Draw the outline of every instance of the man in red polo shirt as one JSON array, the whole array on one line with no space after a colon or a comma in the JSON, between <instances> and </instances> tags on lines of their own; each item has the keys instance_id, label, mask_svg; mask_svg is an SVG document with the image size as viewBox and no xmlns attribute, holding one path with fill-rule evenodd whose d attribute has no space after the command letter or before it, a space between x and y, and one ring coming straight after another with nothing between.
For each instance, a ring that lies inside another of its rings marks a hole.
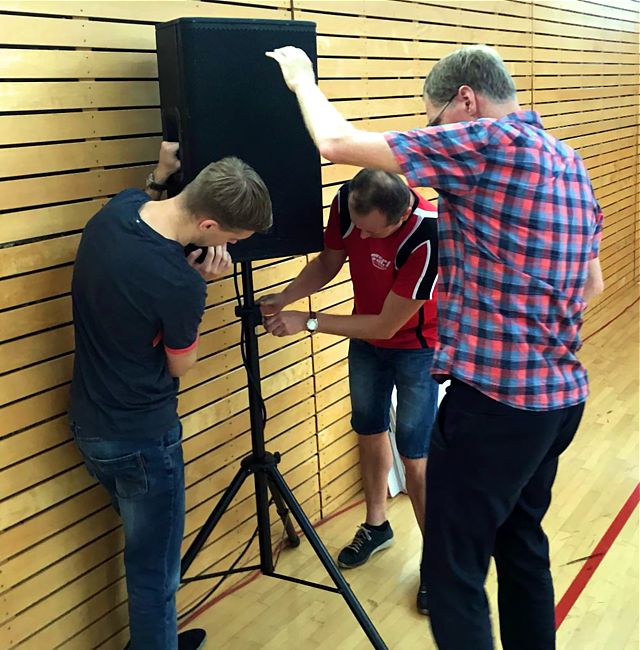
<instances>
[{"instance_id":1,"label":"man in red polo shirt","mask_svg":"<svg viewBox=\"0 0 640 650\"><path fill-rule=\"evenodd\" d=\"M282 293L268 296L261 300L265 329L277 336L285 336L308 330L350 337L349 376L352 407L352 427L359 435L360 458L366 504L366 520L358 529L352 542L339 553L338 562L343 569L363 565L372 554L392 544L393 532L386 516L387 479L392 465L392 453L388 435L392 389L397 388L396 443L405 468L407 488L419 526L424 532L426 458L437 405L437 385L430 374L436 338L435 286L437 277L436 208L408 188L399 176L379 170L363 169L352 180L341 187L333 201L325 234L325 248ZM282 311L285 306L318 291L335 277L348 257L356 305L352 315ZM426 613L426 591L421 583L418 598L418 609Z\"/></svg>"}]
</instances>

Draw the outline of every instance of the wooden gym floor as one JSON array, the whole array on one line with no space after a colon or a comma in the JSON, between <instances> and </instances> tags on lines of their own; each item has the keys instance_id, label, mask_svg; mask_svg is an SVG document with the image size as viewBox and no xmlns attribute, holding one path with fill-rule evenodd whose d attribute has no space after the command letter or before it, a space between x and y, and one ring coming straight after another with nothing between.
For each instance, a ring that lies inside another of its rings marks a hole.
<instances>
[{"instance_id":1,"label":"wooden gym floor","mask_svg":"<svg viewBox=\"0 0 640 650\"><path fill-rule=\"evenodd\" d=\"M590 372L591 394L577 438L562 458L554 490L554 500L544 523L550 539L556 592L559 650L638 650L639 591L638 568L638 352L638 301L604 329L588 337L581 355ZM295 649L353 650L371 648L341 596L261 576L217 602L188 624L208 629L209 646L220 650ZM369 564L344 574L390 649L435 648L426 618L414 611L421 540L407 496L402 495L389 501L389 518L395 530L395 545L373 557ZM333 556L350 539L364 516L364 505L359 503L317 527L319 534ZM328 584L328 578L304 538L299 548L282 550L277 571ZM492 572L486 585L495 619L496 605L496 580Z\"/></svg>"}]
</instances>

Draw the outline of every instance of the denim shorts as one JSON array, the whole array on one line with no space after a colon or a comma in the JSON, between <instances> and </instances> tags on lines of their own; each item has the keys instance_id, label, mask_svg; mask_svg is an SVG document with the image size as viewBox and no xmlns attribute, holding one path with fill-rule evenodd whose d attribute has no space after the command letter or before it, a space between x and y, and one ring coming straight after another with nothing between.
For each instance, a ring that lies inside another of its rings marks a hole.
<instances>
[{"instance_id":1,"label":"denim shorts","mask_svg":"<svg viewBox=\"0 0 640 650\"><path fill-rule=\"evenodd\" d=\"M376 347L362 340L352 339L349 348L349 376L352 410L351 424L355 432L361 435L370 435L384 432L389 429L392 390L395 385L397 392L396 425L395 436L399 454L408 459L426 458L429 449L431 430L435 420L438 398L438 384L430 374L433 358L433 349L396 349Z\"/></svg>"}]
</instances>

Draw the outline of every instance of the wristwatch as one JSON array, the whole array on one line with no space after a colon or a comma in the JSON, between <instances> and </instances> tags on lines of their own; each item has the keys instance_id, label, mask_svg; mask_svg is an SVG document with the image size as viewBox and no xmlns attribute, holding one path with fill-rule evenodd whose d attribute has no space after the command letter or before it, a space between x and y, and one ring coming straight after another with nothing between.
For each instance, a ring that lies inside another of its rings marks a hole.
<instances>
[{"instance_id":1,"label":"wristwatch","mask_svg":"<svg viewBox=\"0 0 640 650\"><path fill-rule=\"evenodd\" d=\"M153 172L150 172L146 180L145 188L160 192L161 192L167 189L167 186L168 185L156 182L154 176Z\"/></svg>"},{"instance_id":2,"label":"wristwatch","mask_svg":"<svg viewBox=\"0 0 640 650\"><path fill-rule=\"evenodd\" d=\"M317 314L312 311L309 313L309 317L306 322L306 328L309 333L312 334L316 332L318 328L318 323Z\"/></svg>"}]
</instances>

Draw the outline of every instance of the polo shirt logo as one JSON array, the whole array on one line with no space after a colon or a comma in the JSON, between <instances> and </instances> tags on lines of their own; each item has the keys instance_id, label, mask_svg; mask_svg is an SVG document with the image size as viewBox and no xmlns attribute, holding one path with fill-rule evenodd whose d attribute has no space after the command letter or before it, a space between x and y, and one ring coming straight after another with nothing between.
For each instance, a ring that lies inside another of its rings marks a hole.
<instances>
[{"instance_id":1,"label":"polo shirt logo","mask_svg":"<svg viewBox=\"0 0 640 650\"><path fill-rule=\"evenodd\" d=\"M385 259L377 253L371 253L371 261L374 267L380 270L386 271L391 265L391 261Z\"/></svg>"}]
</instances>

